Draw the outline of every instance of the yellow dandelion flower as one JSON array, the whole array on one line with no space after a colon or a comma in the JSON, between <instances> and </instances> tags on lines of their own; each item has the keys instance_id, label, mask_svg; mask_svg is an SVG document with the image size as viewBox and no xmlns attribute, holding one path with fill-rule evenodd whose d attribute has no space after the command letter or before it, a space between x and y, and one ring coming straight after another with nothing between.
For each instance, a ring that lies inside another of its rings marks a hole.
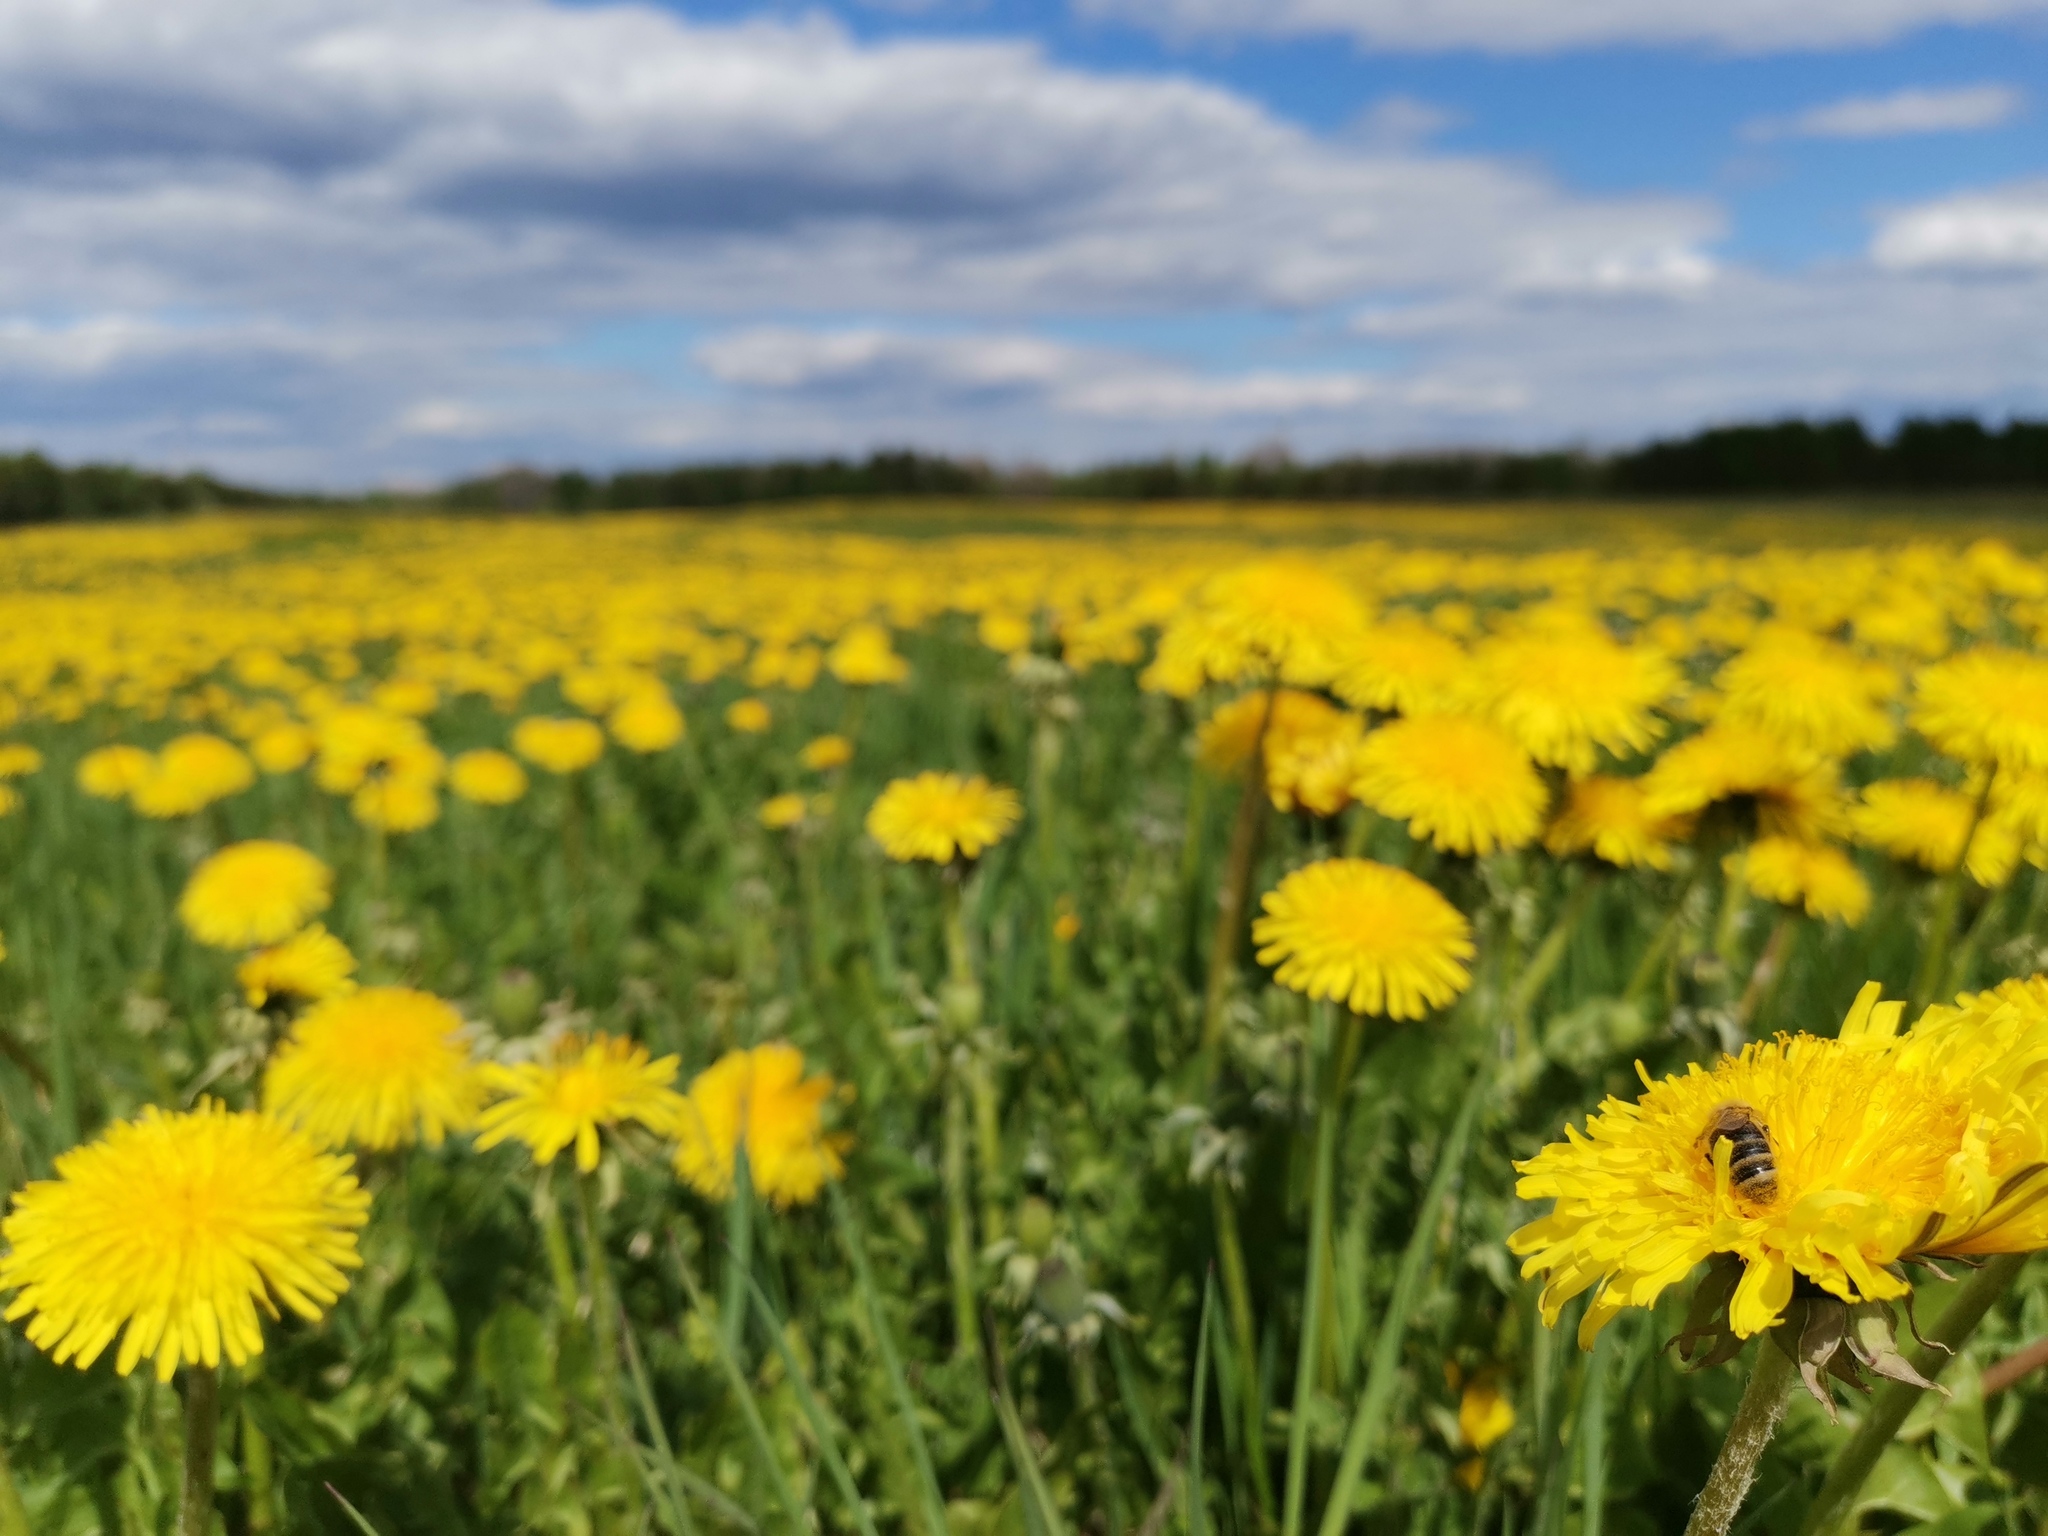
<instances>
[{"instance_id":1,"label":"yellow dandelion flower","mask_svg":"<svg viewBox=\"0 0 2048 1536\"><path fill-rule=\"evenodd\" d=\"M96 798L108 800L124 800L153 772L155 757L144 748L125 744L115 744L93 750L82 757L76 771L76 779L81 791Z\"/></svg>"},{"instance_id":2,"label":"yellow dandelion flower","mask_svg":"<svg viewBox=\"0 0 2048 1536\"><path fill-rule=\"evenodd\" d=\"M1457 1417L1461 1441L1477 1452L1483 1453L1510 1433L1518 1419L1511 1399L1501 1391L1497 1377L1488 1371L1476 1377L1463 1390Z\"/></svg>"},{"instance_id":3,"label":"yellow dandelion flower","mask_svg":"<svg viewBox=\"0 0 2048 1536\"><path fill-rule=\"evenodd\" d=\"M1873 895L1861 872L1844 852L1831 844L1808 843L1791 837L1773 836L1760 838L1729 859L1730 868L1755 895L1791 907L1801 908L1810 916L1857 926L1868 912Z\"/></svg>"},{"instance_id":4,"label":"yellow dandelion flower","mask_svg":"<svg viewBox=\"0 0 2048 1536\"><path fill-rule=\"evenodd\" d=\"M251 1008L264 1008L275 998L314 1002L353 991L357 960L342 942L317 922L279 944L254 952L237 967L236 978Z\"/></svg>"},{"instance_id":5,"label":"yellow dandelion flower","mask_svg":"<svg viewBox=\"0 0 2048 1536\"><path fill-rule=\"evenodd\" d=\"M511 804L523 797L529 786L528 776L516 758L496 749L483 748L469 750L457 755L450 765L448 781L450 790L459 797L474 804L496 806Z\"/></svg>"},{"instance_id":6,"label":"yellow dandelion flower","mask_svg":"<svg viewBox=\"0 0 2048 1536\"><path fill-rule=\"evenodd\" d=\"M1366 622L1366 610L1355 592L1326 570L1300 557L1291 556L1252 563L1213 578L1161 634L1155 659L1141 679L1143 686L1182 697L1190 696L1206 682L1277 681L1301 687L1321 686L1332 678Z\"/></svg>"},{"instance_id":7,"label":"yellow dandelion flower","mask_svg":"<svg viewBox=\"0 0 2048 1536\"><path fill-rule=\"evenodd\" d=\"M609 713L606 724L614 740L631 751L642 754L653 754L667 749L682 738L686 729L684 717L665 686L655 682L634 687Z\"/></svg>"},{"instance_id":8,"label":"yellow dandelion flower","mask_svg":"<svg viewBox=\"0 0 2048 1536\"><path fill-rule=\"evenodd\" d=\"M1984 645L1921 668L1915 677L1910 721L1937 750L1973 765L2021 770L2048 770L2048 658Z\"/></svg>"},{"instance_id":9,"label":"yellow dandelion flower","mask_svg":"<svg viewBox=\"0 0 2048 1536\"><path fill-rule=\"evenodd\" d=\"M813 739L799 751L799 762L807 769L818 772L826 772L843 766L851 760L854 752L853 745L846 737L836 734L827 734Z\"/></svg>"},{"instance_id":10,"label":"yellow dandelion flower","mask_svg":"<svg viewBox=\"0 0 2048 1536\"><path fill-rule=\"evenodd\" d=\"M1297 809L1322 817L1336 816L1349 804L1359 765L1359 753L1367 732L1363 716L1340 712L1334 714L1323 732L1268 733L1265 768L1268 793L1275 807L1286 813Z\"/></svg>"},{"instance_id":11,"label":"yellow dandelion flower","mask_svg":"<svg viewBox=\"0 0 2048 1536\"><path fill-rule=\"evenodd\" d=\"M1748 1045L1740 1055L1656 1081L1633 1104L1609 1097L1579 1130L1518 1165L1522 1200L1554 1199L1554 1209L1509 1238L1527 1276L1544 1275L1541 1313L1553 1325L1566 1301L1597 1286L1579 1333L1585 1345L1624 1307L1647 1307L1712 1254L1732 1254L1744 1268L1728 1307L1733 1333L1747 1338L1780 1321L1800 1277L1847 1302L1893 1299L1910 1289L1892 1266L1915 1256L2020 1251L2048 1244L2048 1150L2039 1108L2048 1070L2048 1009L2038 997L1984 994L1929 1013L1909 1035L1895 1036L1903 1004L1880 1002L1875 982L1861 992L1836 1040L1801 1034ZM1755 1132L1768 1146L1766 1167L1748 1157L1740 1180L1734 1175L1734 1138Z\"/></svg>"},{"instance_id":12,"label":"yellow dandelion flower","mask_svg":"<svg viewBox=\"0 0 2048 1536\"><path fill-rule=\"evenodd\" d=\"M762 699L750 696L735 701L727 707L724 717L729 728L738 733L751 735L765 733L772 725L773 715L770 706Z\"/></svg>"},{"instance_id":13,"label":"yellow dandelion flower","mask_svg":"<svg viewBox=\"0 0 2048 1536\"><path fill-rule=\"evenodd\" d=\"M1488 640L1475 649L1471 676L1460 685L1474 705L1509 731L1538 763L1584 775L1594 770L1601 749L1618 756L1647 751L1663 732L1655 712L1679 686L1679 671L1663 653L1647 647L1624 645L1591 624L1569 623L1538 627Z\"/></svg>"},{"instance_id":14,"label":"yellow dandelion flower","mask_svg":"<svg viewBox=\"0 0 2048 1536\"><path fill-rule=\"evenodd\" d=\"M1595 775L1574 780L1566 787L1565 798L1544 836L1544 846L1553 856L1564 857L1588 853L1620 868L1647 867L1664 871L1672 866L1672 844L1689 836L1692 827L1686 818L1655 818L1646 811L1642 779Z\"/></svg>"},{"instance_id":15,"label":"yellow dandelion flower","mask_svg":"<svg viewBox=\"0 0 2048 1536\"><path fill-rule=\"evenodd\" d=\"M1644 777L1645 807L1657 817L1692 816L1721 805L1754 822L1756 832L1814 842L1847 833L1847 812L1834 765L1765 731L1717 722L1665 751Z\"/></svg>"},{"instance_id":16,"label":"yellow dandelion flower","mask_svg":"<svg viewBox=\"0 0 2048 1536\"><path fill-rule=\"evenodd\" d=\"M1000 654L1012 655L1028 650L1033 638L1033 627L1030 619L1009 613L990 611L981 615L977 623L977 636L981 643Z\"/></svg>"},{"instance_id":17,"label":"yellow dandelion flower","mask_svg":"<svg viewBox=\"0 0 2048 1536\"><path fill-rule=\"evenodd\" d=\"M1969 838L1968 870L1980 886L2001 886L2016 866L2020 852L2020 835L2010 823L1994 817L1984 818L1971 833L1978 812L1974 797L1924 777L1878 781L1863 788L1860 802L1848 812L1852 832L1861 844L1939 874L1953 870Z\"/></svg>"},{"instance_id":18,"label":"yellow dandelion flower","mask_svg":"<svg viewBox=\"0 0 2048 1536\"><path fill-rule=\"evenodd\" d=\"M802 821L807 811L807 800L803 794L791 792L777 795L762 803L758 812L759 823L769 830L787 830Z\"/></svg>"},{"instance_id":19,"label":"yellow dandelion flower","mask_svg":"<svg viewBox=\"0 0 2048 1536\"><path fill-rule=\"evenodd\" d=\"M349 803L355 819L367 826L398 834L420 830L437 820L441 811L436 786L440 775L437 752L433 772L417 771L372 776L354 792Z\"/></svg>"},{"instance_id":20,"label":"yellow dandelion flower","mask_svg":"<svg viewBox=\"0 0 2048 1536\"><path fill-rule=\"evenodd\" d=\"M805 1078L803 1055L791 1045L774 1043L728 1052L691 1082L676 1124L675 1170L692 1188L709 1199L720 1200L730 1195L735 1177L736 1149L744 1143L752 1188L778 1208L811 1203L827 1182L843 1174L844 1139L825 1134L821 1125L821 1109L834 1090L833 1080L823 1074Z\"/></svg>"},{"instance_id":21,"label":"yellow dandelion flower","mask_svg":"<svg viewBox=\"0 0 2048 1536\"><path fill-rule=\"evenodd\" d=\"M306 850L274 840L251 840L231 845L209 856L194 869L179 900L178 915L195 938L211 947L232 950L279 943L299 930L331 901L333 876L327 865Z\"/></svg>"},{"instance_id":22,"label":"yellow dandelion flower","mask_svg":"<svg viewBox=\"0 0 2048 1536\"><path fill-rule=\"evenodd\" d=\"M320 716L316 727L318 760L314 771L317 784L330 794L351 794L376 776L427 776L429 763L438 763L438 755L418 720L372 707L352 704L339 706Z\"/></svg>"},{"instance_id":23,"label":"yellow dandelion flower","mask_svg":"<svg viewBox=\"0 0 2048 1536\"><path fill-rule=\"evenodd\" d=\"M43 756L39 750L25 743L0 743L0 780L9 780L27 776L39 771L43 764Z\"/></svg>"},{"instance_id":24,"label":"yellow dandelion flower","mask_svg":"<svg viewBox=\"0 0 2048 1536\"><path fill-rule=\"evenodd\" d=\"M826 655L824 665L834 678L851 687L903 682L909 676L909 662L893 651L889 630L878 624L861 622L848 628Z\"/></svg>"},{"instance_id":25,"label":"yellow dandelion flower","mask_svg":"<svg viewBox=\"0 0 2048 1536\"><path fill-rule=\"evenodd\" d=\"M1867 661L1845 646L1800 630L1780 627L1758 638L1749 648L1723 665L1714 680L1722 695L1720 718L1732 724L1751 726L1822 757L1838 757L1890 745L1898 731L1890 706L1898 691L1898 677L1891 668Z\"/></svg>"},{"instance_id":26,"label":"yellow dandelion flower","mask_svg":"<svg viewBox=\"0 0 2048 1536\"><path fill-rule=\"evenodd\" d=\"M432 681L418 677L401 676L389 679L377 685L371 692L371 702L377 708L392 714L417 718L431 714L440 704L439 690Z\"/></svg>"},{"instance_id":27,"label":"yellow dandelion flower","mask_svg":"<svg viewBox=\"0 0 2048 1536\"><path fill-rule=\"evenodd\" d=\"M250 752L261 772L275 776L294 772L305 766L312 758L317 748L317 735L309 726L296 722L286 722L267 727L258 734L250 744Z\"/></svg>"},{"instance_id":28,"label":"yellow dandelion flower","mask_svg":"<svg viewBox=\"0 0 2048 1536\"><path fill-rule=\"evenodd\" d=\"M636 1122L666 1135L676 1125L683 1099L671 1087L679 1066L674 1054L651 1061L646 1047L626 1038L599 1033L586 1038L572 1034L561 1037L547 1061L485 1064L481 1069L483 1086L499 1097L482 1111L476 1145L484 1150L511 1139L528 1146L537 1164L548 1165L562 1149L574 1144L576 1165L581 1173L594 1171L601 1159L600 1129Z\"/></svg>"},{"instance_id":29,"label":"yellow dandelion flower","mask_svg":"<svg viewBox=\"0 0 2048 1536\"><path fill-rule=\"evenodd\" d=\"M1471 983L1466 964L1475 952L1469 923L1437 890L1408 872L1366 860L1344 858L1322 861L1290 873L1262 899L1263 913L1252 929L1259 963L1277 967L1275 981L1311 997L1343 1001L1353 1012L1414 1020L1458 997Z\"/></svg>"},{"instance_id":30,"label":"yellow dandelion flower","mask_svg":"<svg viewBox=\"0 0 2048 1536\"><path fill-rule=\"evenodd\" d=\"M157 1379L168 1382L180 1364L244 1364L265 1348L258 1315L283 1307L313 1322L348 1288L348 1271L360 1265L355 1240L370 1207L346 1156L324 1154L305 1134L268 1115L230 1112L214 1101L203 1101L192 1113L170 1114L152 1107L55 1159L55 1179L32 1183L18 1193L0 1232L9 1248L0 1261L0 1288L16 1291L5 1316L26 1322L25 1335L58 1362L88 1367L119 1337L114 1369L125 1376L143 1358L153 1359Z\"/></svg>"},{"instance_id":31,"label":"yellow dandelion flower","mask_svg":"<svg viewBox=\"0 0 2048 1536\"><path fill-rule=\"evenodd\" d=\"M512 734L512 745L518 755L543 770L559 775L567 775L589 767L601 757L604 749L604 734L596 724L582 718L530 716L517 721Z\"/></svg>"},{"instance_id":32,"label":"yellow dandelion flower","mask_svg":"<svg viewBox=\"0 0 2048 1536\"><path fill-rule=\"evenodd\" d=\"M462 1018L451 1005L431 994L398 986L377 986L326 999L301 1016L274 1055L264 1075L265 1109L299 1126L324 1144L383 1150L418 1141L438 1147L449 1130L465 1130L475 1122L484 1089Z\"/></svg>"},{"instance_id":33,"label":"yellow dandelion flower","mask_svg":"<svg viewBox=\"0 0 2048 1536\"><path fill-rule=\"evenodd\" d=\"M911 778L893 780L876 799L866 819L866 829L890 858L902 862L925 860L943 864L958 858L972 860L999 841L1021 820L1021 804L1014 790L990 784L984 777L926 771Z\"/></svg>"},{"instance_id":34,"label":"yellow dandelion flower","mask_svg":"<svg viewBox=\"0 0 2048 1536\"><path fill-rule=\"evenodd\" d=\"M167 743L156 756L149 773L131 790L131 801L137 811L150 818L169 819L193 814L217 801L244 791L256 781L255 768L246 755L229 740L206 733L188 733Z\"/></svg>"},{"instance_id":35,"label":"yellow dandelion flower","mask_svg":"<svg viewBox=\"0 0 2048 1536\"><path fill-rule=\"evenodd\" d=\"M1463 715L1429 715L1395 721L1369 734L1355 753L1354 796L1380 814L1407 822L1411 836L1431 839L1438 849L1461 854L1483 854L1525 846L1540 833L1549 796L1545 784L1521 745L1491 722Z\"/></svg>"},{"instance_id":36,"label":"yellow dandelion flower","mask_svg":"<svg viewBox=\"0 0 2048 1536\"><path fill-rule=\"evenodd\" d=\"M1341 662L1332 683L1334 693L1355 707L1409 715L1429 713L1448 708L1468 676L1470 658L1460 642L1418 615L1401 615L1387 618L1356 637Z\"/></svg>"},{"instance_id":37,"label":"yellow dandelion flower","mask_svg":"<svg viewBox=\"0 0 2048 1536\"><path fill-rule=\"evenodd\" d=\"M1286 688L1250 692L1218 708L1196 732L1197 761L1215 773L1235 773L1246 765L1260 745L1263 734L1268 745L1287 738L1327 734L1343 713L1319 695Z\"/></svg>"},{"instance_id":38,"label":"yellow dandelion flower","mask_svg":"<svg viewBox=\"0 0 2048 1536\"><path fill-rule=\"evenodd\" d=\"M11 815L22 807L23 801L20 791L10 784L0 783L0 817Z\"/></svg>"}]
</instances>

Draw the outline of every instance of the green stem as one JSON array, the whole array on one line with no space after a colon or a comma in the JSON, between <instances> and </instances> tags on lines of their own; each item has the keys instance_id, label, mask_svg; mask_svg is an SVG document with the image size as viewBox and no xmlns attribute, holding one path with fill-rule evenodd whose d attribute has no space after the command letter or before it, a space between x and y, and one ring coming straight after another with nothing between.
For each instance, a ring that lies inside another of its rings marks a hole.
<instances>
[{"instance_id":1,"label":"green stem","mask_svg":"<svg viewBox=\"0 0 2048 1536\"><path fill-rule=\"evenodd\" d=\"M1099 1489L1103 1508L1108 1518L1108 1530L1118 1536L1127 1529L1127 1506L1122 1481L1117 1472L1113 1436L1106 1412L1090 1348L1082 1347L1069 1351L1078 1403L1089 1425L1101 1467Z\"/></svg>"},{"instance_id":2,"label":"green stem","mask_svg":"<svg viewBox=\"0 0 2048 1536\"><path fill-rule=\"evenodd\" d=\"M1509 992L1506 1002L1506 1013L1515 1026L1518 1050L1534 1050L1533 1040L1528 1039L1528 1025L1533 1006L1563 960L1580 920L1605 880L1604 871L1589 871L1562 904L1550 929Z\"/></svg>"},{"instance_id":3,"label":"green stem","mask_svg":"<svg viewBox=\"0 0 2048 1536\"><path fill-rule=\"evenodd\" d=\"M942 1176L947 1213L947 1257L952 1295L956 1358L967 1358L979 1352L979 1331L974 1241L968 1184L969 1105L963 1071L957 1061L949 1060L944 1073Z\"/></svg>"},{"instance_id":4,"label":"green stem","mask_svg":"<svg viewBox=\"0 0 2048 1536\"><path fill-rule=\"evenodd\" d=\"M752 1265L754 1199L749 1164L744 1144L735 1147L733 1185L726 1207L726 1250L719 1318L727 1347L738 1358L743 1358L749 1309L747 1291Z\"/></svg>"},{"instance_id":5,"label":"green stem","mask_svg":"<svg viewBox=\"0 0 2048 1536\"><path fill-rule=\"evenodd\" d=\"M1587 1365L1581 1396L1576 1439L1581 1456L1582 1504L1580 1536L1603 1536L1608 1460L1607 1436L1610 1387L1618 1329L1611 1325L1600 1333Z\"/></svg>"},{"instance_id":6,"label":"green stem","mask_svg":"<svg viewBox=\"0 0 2048 1536\"><path fill-rule=\"evenodd\" d=\"M1220 1175L1211 1181L1212 1209L1218 1258L1222 1274L1241 1383L1239 1397L1246 1455L1260 1509L1269 1523L1273 1513L1273 1500L1266 1460L1264 1421L1258 1388L1258 1345L1235 1199L1225 1180Z\"/></svg>"},{"instance_id":7,"label":"green stem","mask_svg":"<svg viewBox=\"0 0 2048 1536\"><path fill-rule=\"evenodd\" d=\"M618 1302L606 1248L594 1174L578 1176L577 1184L583 1241L586 1255L587 1289L599 1388L607 1418L623 1434L627 1428L619 1379L621 1355L618 1339Z\"/></svg>"},{"instance_id":8,"label":"green stem","mask_svg":"<svg viewBox=\"0 0 2048 1536\"><path fill-rule=\"evenodd\" d=\"M1350 1040L1359 1030L1357 1015L1346 1013L1344 1044L1333 1043L1329 1077L1317 1105L1307 1275L1292 1408L1290 1417L1282 1519L1282 1536L1297 1536L1301 1529L1308 1471L1308 1429L1321 1350L1326 1276L1325 1253L1328 1246L1336 1154L1343 1109L1345 1080L1338 1075L1351 1058Z\"/></svg>"},{"instance_id":9,"label":"green stem","mask_svg":"<svg viewBox=\"0 0 2048 1536\"><path fill-rule=\"evenodd\" d=\"M1204 1000L1200 1048L1208 1064L1205 1075L1212 1087L1221 1070L1221 1043L1226 1004L1245 925L1251 887L1267 815L1268 796L1264 765L1264 735L1272 713L1273 691L1269 690L1258 741L1246 770L1245 782L1235 817L1224 878L1219 891Z\"/></svg>"},{"instance_id":10,"label":"green stem","mask_svg":"<svg viewBox=\"0 0 2048 1536\"><path fill-rule=\"evenodd\" d=\"M1963 943L1954 955L1941 989L1940 997L1952 998L1967 987L1991 930L2007 902L2011 887L2009 878L2007 883L1987 892L1982 907L1966 932Z\"/></svg>"},{"instance_id":11,"label":"green stem","mask_svg":"<svg viewBox=\"0 0 2048 1536\"><path fill-rule=\"evenodd\" d=\"M1875 1396L1853 1437L1838 1455L1800 1529L1801 1536L1823 1536L1848 1514L1861 1487L1924 1391L1901 1381L1887 1381ZM1912 1358L1913 1368L1925 1379L1934 1380L2024 1268L2030 1254L1998 1254L1963 1282L1925 1335L1926 1343Z\"/></svg>"},{"instance_id":12,"label":"green stem","mask_svg":"<svg viewBox=\"0 0 2048 1536\"><path fill-rule=\"evenodd\" d=\"M1641 1003L1663 972L1669 954L1684 919L1686 907L1710 857L1708 849L1695 849L1693 866L1682 880L1670 911L1639 960L1623 992L1623 1001Z\"/></svg>"},{"instance_id":13,"label":"green stem","mask_svg":"<svg viewBox=\"0 0 2048 1536\"><path fill-rule=\"evenodd\" d=\"M247 1528L251 1536L257 1536L279 1529L275 1502L275 1458L271 1443L245 1402L241 1417L242 1461L247 1502ZM0 1536L6 1536L5 1521L0 1519Z\"/></svg>"},{"instance_id":14,"label":"green stem","mask_svg":"<svg viewBox=\"0 0 2048 1536\"><path fill-rule=\"evenodd\" d=\"M1788 953L1803 918L1800 911L1789 907L1781 910L1771 933L1752 970L1736 1008L1735 1016L1738 1026L1746 1031L1772 993L1777 980L1782 973Z\"/></svg>"},{"instance_id":15,"label":"green stem","mask_svg":"<svg viewBox=\"0 0 2048 1536\"><path fill-rule=\"evenodd\" d=\"M219 1418L219 1383L217 1367L192 1364L186 1370L185 1438L178 1536L211 1536L214 1517L214 1474Z\"/></svg>"},{"instance_id":16,"label":"green stem","mask_svg":"<svg viewBox=\"0 0 2048 1536\"><path fill-rule=\"evenodd\" d=\"M542 1236L544 1250L556 1291L558 1304L565 1319L573 1320L577 1315L580 1292L573 1255L550 1172L544 1171L536 1184L533 1200L533 1214Z\"/></svg>"},{"instance_id":17,"label":"green stem","mask_svg":"<svg viewBox=\"0 0 2048 1536\"><path fill-rule=\"evenodd\" d=\"M1727 1536L1755 1479L1760 1459L1785 1412L1795 1377L1791 1356L1767 1335L1759 1339L1751 1375L1721 1449L1685 1530L1685 1536Z\"/></svg>"},{"instance_id":18,"label":"green stem","mask_svg":"<svg viewBox=\"0 0 2048 1536\"><path fill-rule=\"evenodd\" d=\"M1913 983L1909 1016L1916 1017L1934 1000L1935 990L1947 976L1947 959L1960 909L1964 881L1968 878L1966 854L1984 818L1996 779L1996 769L1988 773L1975 805L1968 832L1962 842L1964 856L1959 857L1954 868L1944 875L1938 891L1927 940Z\"/></svg>"}]
</instances>

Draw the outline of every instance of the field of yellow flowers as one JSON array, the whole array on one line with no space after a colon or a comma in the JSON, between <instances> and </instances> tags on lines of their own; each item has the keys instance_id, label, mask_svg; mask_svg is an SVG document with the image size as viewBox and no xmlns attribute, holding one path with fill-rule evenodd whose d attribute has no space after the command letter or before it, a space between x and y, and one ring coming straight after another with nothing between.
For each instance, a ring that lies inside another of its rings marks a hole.
<instances>
[{"instance_id":1,"label":"field of yellow flowers","mask_svg":"<svg viewBox=\"0 0 2048 1536\"><path fill-rule=\"evenodd\" d=\"M2048 1532L2048 1259L2047 1041L2048 581L2040 543L1952 527L1733 524L1687 540L1674 520L1181 513L979 511L511 520L281 515L22 531L0 538L0 1293L0 1536L186 1532L1257 1536Z\"/></svg>"}]
</instances>

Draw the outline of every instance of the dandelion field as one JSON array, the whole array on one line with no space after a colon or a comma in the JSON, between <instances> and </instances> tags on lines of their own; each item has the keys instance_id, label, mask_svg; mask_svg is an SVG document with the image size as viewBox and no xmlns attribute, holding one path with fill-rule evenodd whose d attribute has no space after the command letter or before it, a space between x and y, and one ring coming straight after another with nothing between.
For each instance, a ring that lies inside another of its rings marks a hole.
<instances>
[{"instance_id":1,"label":"dandelion field","mask_svg":"<svg viewBox=\"0 0 2048 1536\"><path fill-rule=\"evenodd\" d=\"M960 512L501 520L281 515L20 531L0 537L0 1174L12 1196L0 1240L0 1532L989 1533L1644 1536L1671 1531L2041 1533L2048 1522L2047 1236L2048 772L2048 564L2025 525L1685 522L1402 517L989 508Z\"/></svg>"}]
</instances>

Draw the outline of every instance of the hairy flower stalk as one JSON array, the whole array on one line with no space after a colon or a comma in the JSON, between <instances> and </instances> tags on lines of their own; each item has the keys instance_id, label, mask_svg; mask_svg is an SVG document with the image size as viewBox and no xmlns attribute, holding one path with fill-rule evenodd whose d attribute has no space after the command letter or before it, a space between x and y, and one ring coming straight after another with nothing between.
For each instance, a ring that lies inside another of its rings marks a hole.
<instances>
[{"instance_id":1,"label":"hairy flower stalk","mask_svg":"<svg viewBox=\"0 0 2048 1536\"><path fill-rule=\"evenodd\" d=\"M1727 1536L1756 1477L1758 1462L1785 1413L1795 1378L1792 1357L1770 1337L1758 1344L1751 1375L1720 1451L1686 1527L1684 1536Z\"/></svg>"}]
</instances>

